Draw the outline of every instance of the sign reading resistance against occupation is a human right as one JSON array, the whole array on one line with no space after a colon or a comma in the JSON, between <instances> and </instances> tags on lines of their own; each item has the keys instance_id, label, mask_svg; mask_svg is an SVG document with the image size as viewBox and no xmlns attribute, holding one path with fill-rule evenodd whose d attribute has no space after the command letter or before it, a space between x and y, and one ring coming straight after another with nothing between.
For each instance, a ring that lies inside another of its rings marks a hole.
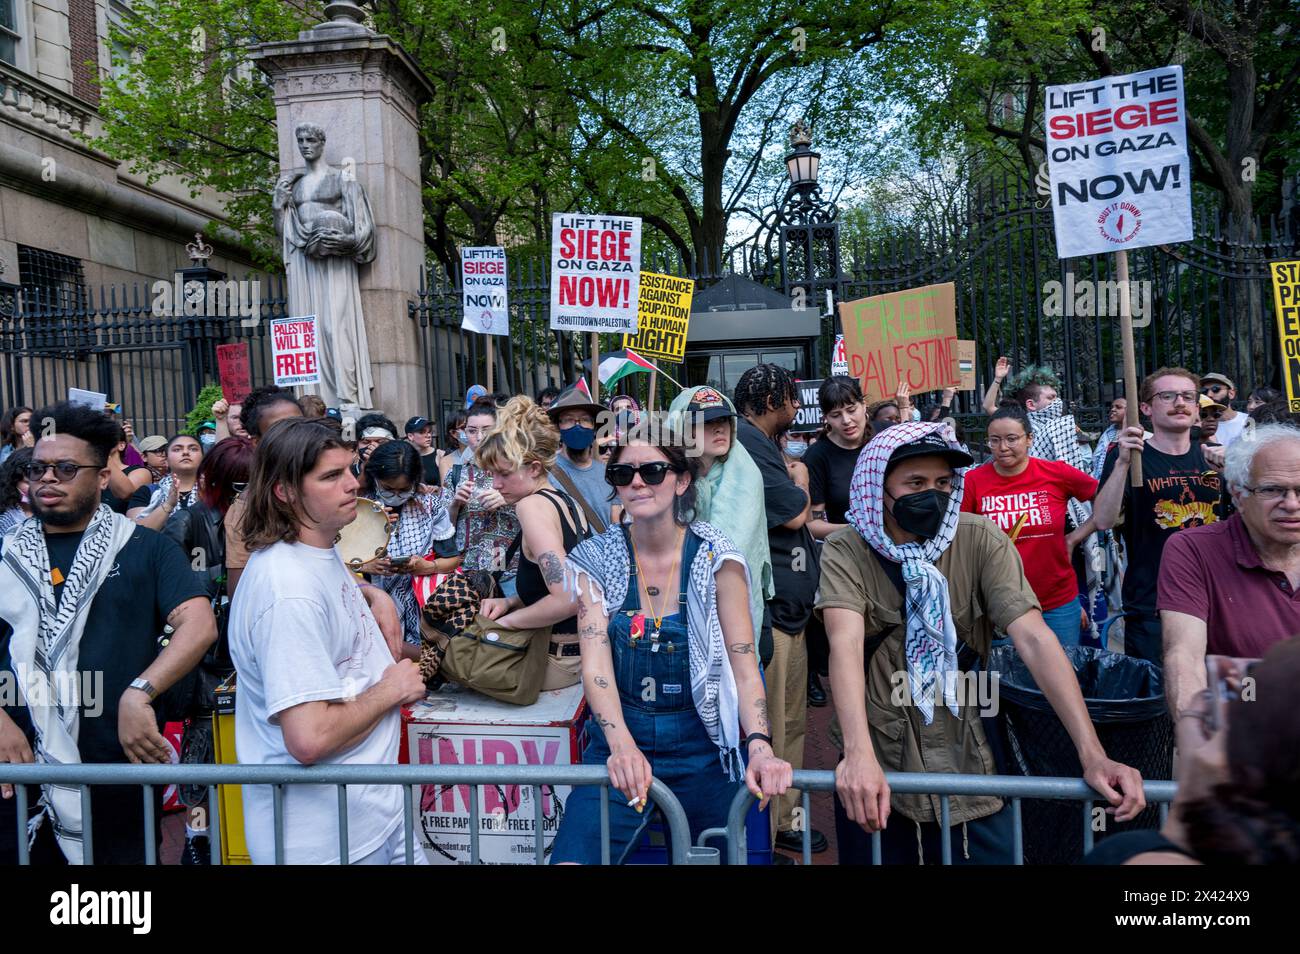
<instances>
[{"instance_id":1,"label":"sign reading resistance against occupation is a human right","mask_svg":"<svg viewBox=\"0 0 1300 954\"><path fill-rule=\"evenodd\" d=\"M483 334L509 335L506 252L502 246L489 247L466 247L461 250L463 305L462 329Z\"/></svg>"},{"instance_id":2,"label":"sign reading resistance against occupation is a human right","mask_svg":"<svg viewBox=\"0 0 1300 954\"><path fill-rule=\"evenodd\" d=\"M638 217L556 212L553 216L550 328L559 331L618 332L633 334L637 332L642 220Z\"/></svg>"},{"instance_id":3,"label":"sign reading resistance against occupation is a human right","mask_svg":"<svg viewBox=\"0 0 1300 954\"><path fill-rule=\"evenodd\" d=\"M320 383L320 375L317 351L317 325L316 316L307 316L276 319L271 322L272 354L275 385L282 387L296 386Z\"/></svg>"},{"instance_id":4,"label":"sign reading resistance against occupation is a human right","mask_svg":"<svg viewBox=\"0 0 1300 954\"><path fill-rule=\"evenodd\" d=\"M1270 267L1274 293L1275 311L1283 361L1284 376L1290 411L1300 413L1300 260L1271 262Z\"/></svg>"},{"instance_id":5,"label":"sign reading resistance against occupation is a human right","mask_svg":"<svg viewBox=\"0 0 1300 954\"><path fill-rule=\"evenodd\" d=\"M1125 75L1109 76L1090 82L1046 87L1046 139L1051 197L1059 258L1067 258L1191 240L1193 236L1190 161L1188 156L1183 71L1176 65Z\"/></svg>"},{"instance_id":6,"label":"sign reading resistance against occupation is a human right","mask_svg":"<svg viewBox=\"0 0 1300 954\"><path fill-rule=\"evenodd\" d=\"M954 283L943 283L841 303L839 309L849 374L859 379L866 402L873 403L894 395L901 381L907 381L913 395L959 385Z\"/></svg>"},{"instance_id":7,"label":"sign reading resistance against occupation is a human right","mask_svg":"<svg viewBox=\"0 0 1300 954\"><path fill-rule=\"evenodd\" d=\"M641 272L639 281L638 318L638 330L635 335L624 335L623 347L634 351L643 356L678 363L684 359L694 282L690 279L650 272Z\"/></svg>"}]
</instances>

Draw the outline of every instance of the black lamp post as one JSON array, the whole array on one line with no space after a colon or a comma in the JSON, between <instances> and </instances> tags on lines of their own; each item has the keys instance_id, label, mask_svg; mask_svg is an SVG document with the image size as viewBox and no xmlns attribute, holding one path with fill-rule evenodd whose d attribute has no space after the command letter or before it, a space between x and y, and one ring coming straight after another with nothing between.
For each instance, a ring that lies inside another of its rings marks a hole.
<instances>
[{"instance_id":1,"label":"black lamp post","mask_svg":"<svg viewBox=\"0 0 1300 954\"><path fill-rule=\"evenodd\" d=\"M777 238L781 288L795 308L823 308L826 291L838 293L840 274L838 239L838 208L824 198L818 180L821 154L811 148L811 130L801 120L793 125L790 136L791 151L784 157L790 182L782 203L774 212L772 226L767 229L766 260L772 263L771 244L773 233ZM835 333L835 318L829 313L823 316L821 340L814 354L814 376L823 377Z\"/></svg>"}]
</instances>

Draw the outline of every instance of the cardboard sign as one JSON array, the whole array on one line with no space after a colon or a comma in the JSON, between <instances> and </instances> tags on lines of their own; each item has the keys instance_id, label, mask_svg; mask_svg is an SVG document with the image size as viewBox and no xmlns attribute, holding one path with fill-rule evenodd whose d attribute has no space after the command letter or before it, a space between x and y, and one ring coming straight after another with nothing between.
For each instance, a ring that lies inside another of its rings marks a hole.
<instances>
[{"instance_id":1,"label":"cardboard sign","mask_svg":"<svg viewBox=\"0 0 1300 954\"><path fill-rule=\"evenodd\" d=\"M1106 77L1091 82L1046 87L1046 130L1051 198L1059 258L1066 258L1191 240L1193 236L1190 163L1188 155L1182 66L1169 66L1137 73Z\"/></svg>"},{"instance_id":2,"label":"cardboard sign","mask_svg":"<svg viewBox=\"0 0 1300 954\"><path fill-rule=\"evenodd\" d=\"M641 219L636 217L589 215L557 212L553 215L550 323L551 330L636 333L641 252Z\"/></svg>"},{"instance_id":3,"label":"cardboard sign","mask_svg":"<svg viewBox=\"0 0 1300 954\"><path fill-rule=\"evenodd\" d=\"M640 272L637 316L638 332L634 335L624 335L623 348L632 349L644 357L656 358L678 363L684 359L694 282L690 279L656 273Z\"/></svg>"},{"instance_id":4,"label":"cardboard sign","mask_svg":"<svg viewBox=\"0 0 1300 954\"><path fill-rule=\"evenodd\" d=\"M845 345L844 340L844 334L839 334L836 338L831 360L831 370L832 376L847 376L849 372Z\"/></svg>"},{"instance_id":5,"label":"cardboard sign","mask_svg":"<svg viewBox=\"0 0 1300 954\"><path fill-rule=\"evenodd\" d=\"M317 350L317 316L311 316L274 319L271 324L274 382L277 386L286 387L319 383L320 379Z\"/></svg>"},{"instance_id":6,"label":"cardboard sign","mask_svg":"<svg viewBox=\"0 0 1300 954\"><path fill-rule=\"evenodd\" d=\"M1283 362L1283 371L1290 411L1294 413L1300 412L1300 260L1270 262L1274 294L1275 312Z\"/></svg>"},{"instance_id":7,"label":"cardboard sign","mask_svg":"<svg viewBox=\"0 0 1300 954\"><path fill-rule=\"evenodd\" d=\"M237 343L218 345L216 350L220 385L224 399L230 404L240 404L251 390L251 371L249 347L247 341Z\"/></svg>"},{"instance_id":8,"label":"cardboard sign","mask_svg":"<svg viewBox=\"0 0 1300 954\"><path fill-rule=\"evenodd\" d=\"M801 407L789 429L792 433L810 433L820 430L823 424L822 414L818 398L818 393L825 379L815 379L817 380L797 381L796 386Z\"/></svg>"},{"instance_id":9,"label":"cardboard sign","mask_svg":"<svg viewBox=\"0 0 1300 954\"><path fill-rule=\"evenodd\" d=\"M461 250L463 310L462 329L484 334L509 335L506 252L503 247L468 247Z\"/></svg>"},{"instance_id":10,"label":"cardboard sign","mask_svg":"<svg viewBox=\"0 0 1300 954\"><path fill-rule=\"evenodd\" d=\"M901 380L907 380L913 395L959 385L954 283L944 283L847 302L839 304L849 373L860 380L867 404L893 397Z\"/></svg>"},{"instance_id":11,"label":"cardboard sign","mask_svg":"<svg viewBox=\"0 0 1300 954\"><path fill-rule=\"evenodd\" d=\"M957 344L957 361L960 383L957 389L964 391L975 390L977 386L975 364L977 357L976 342L972 340L958 339Z\"/></svg>"}]
</instances>

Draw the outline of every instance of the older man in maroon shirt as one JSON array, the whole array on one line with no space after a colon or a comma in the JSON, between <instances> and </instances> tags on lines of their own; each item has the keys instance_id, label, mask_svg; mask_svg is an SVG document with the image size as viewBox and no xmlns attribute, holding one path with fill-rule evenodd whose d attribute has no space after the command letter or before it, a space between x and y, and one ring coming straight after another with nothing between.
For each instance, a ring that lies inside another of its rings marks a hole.
<instances>
[{"instance_id":1,"label":"older man in maroon shirt","mask_svg":"<svg viewBox=\"0 0 1300 954\"><path fill-rule=\"evenodd\" d=\"M1300 428L1276 423L1256 428L1228 447L1223 475L1238 512L1227 520L1181 532L1171 538L1164 549L1158 582L1158 606L1163 627L1166 686L1170 708L1176 718L1206 686L1205 658L1207 654L1260 658L1272 644L1300 632Z\"/></svg>"}]
</instances>

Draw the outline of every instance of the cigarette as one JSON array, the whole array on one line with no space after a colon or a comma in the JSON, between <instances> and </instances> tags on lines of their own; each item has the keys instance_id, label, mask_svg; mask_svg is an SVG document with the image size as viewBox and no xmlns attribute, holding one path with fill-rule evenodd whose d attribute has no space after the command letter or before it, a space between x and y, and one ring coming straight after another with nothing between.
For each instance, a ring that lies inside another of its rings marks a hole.
<instances>
[{"instance_id":1,"label":"cigarette","mask_svg":"<svg viewBox=\"0 0 1300 954\"><path fill-rule=\"evenodd\" d=\"M630 807L634 807L638 813L642 813L645 802L645 799L640 797L636 797L628 801L627 806Z\"/></svg>"}]
</instances>

